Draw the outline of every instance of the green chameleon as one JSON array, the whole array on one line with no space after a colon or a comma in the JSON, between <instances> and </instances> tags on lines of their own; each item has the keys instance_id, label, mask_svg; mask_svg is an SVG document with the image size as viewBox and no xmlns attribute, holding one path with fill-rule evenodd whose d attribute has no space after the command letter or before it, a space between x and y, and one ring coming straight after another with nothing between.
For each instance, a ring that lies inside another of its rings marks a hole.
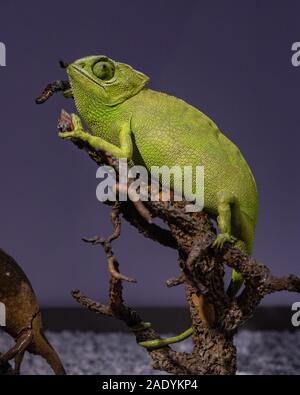
<instances>
[{"instance_id":1,"label":"green chameleon","mask_svg":"<svg viewBox=\"0 0 300 395\"><path fill-rule=\"evenodd\" d=\"M74 97L77 109L91 132L85 131L78 116L72 113L73 131L58 133L62 139L86 142L95 149L104 150L119 158L127 158L129 163L145 166L148 170L153 166L204 166L205 175L204 208L218 223L219 233L215 241L215 246L221 249L225 242L229 242L247 254L251 254L258 209L258 200L255 180L249 167L237 146L224 135L213 121L200 111L182 100L147 88L149 77L126 64L117 62L105 56L90 56L78 60L68 66L67 71L71 88L65 90L64 95L68 97ZM176 337L146 343L142 346L160 346L180 341L191 334L191 329ZM233 270L231 288L234 293L238 291L243 281L240 274Z\"/></svg>"}]
</instances>

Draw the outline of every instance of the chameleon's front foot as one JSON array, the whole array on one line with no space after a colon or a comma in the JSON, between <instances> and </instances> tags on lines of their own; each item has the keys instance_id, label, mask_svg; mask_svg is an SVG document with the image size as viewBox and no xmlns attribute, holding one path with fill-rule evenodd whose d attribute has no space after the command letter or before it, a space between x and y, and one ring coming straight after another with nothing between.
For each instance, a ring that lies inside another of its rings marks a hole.
<instances>
[{"instance_id":1,"label":"chameleon's front foot","mask_svg":"<svg viewBox=\"0 0 300 395\"><path fill-rule=\"evenodd\" d=\"M62 116L58 126L60 130L59 135L63 140L79 141L86 142L88 139L89 133L85 132L82 125L80 118L75 114L71 114L71 116L67 119L65 120ZM66 124L69 123L69 125ZM65 126L67 125L68 127Z\"/></svg>"},{"instance_id":2,"label":"chameleon's front foot","mask_svg":"<svg viewBox=\"0 0 300 395\"><path fill-rule=\"evenodd\" d=\"M65 140L70 140L80 145L88 144L93 150L99 150L110 153L113 157L121 159L126 159L129 161L132 159L133 145L132 141L130 123L124 124L121 128L119 135L120 146L117 146L109 142L98 136L92 135L84 130L80 118L76 115L72 113L70 117L65 111L62 111L58 126L60 130L59 137Z\"/></svg>"},{"instance_id":3,"label":"chameleon's front foot","mask_svg":"<svg viewBox=\"0 0 300 395\"><path fill-rule=\"evenodd\" d=\"M213 247L217 248L218 249L222 249L225 243L230 243L232 244L236 242L237 240L235 237L228 233L221 233L219 234L218 234L214 242L213 243Z\"/></svg>"}]
</instances>

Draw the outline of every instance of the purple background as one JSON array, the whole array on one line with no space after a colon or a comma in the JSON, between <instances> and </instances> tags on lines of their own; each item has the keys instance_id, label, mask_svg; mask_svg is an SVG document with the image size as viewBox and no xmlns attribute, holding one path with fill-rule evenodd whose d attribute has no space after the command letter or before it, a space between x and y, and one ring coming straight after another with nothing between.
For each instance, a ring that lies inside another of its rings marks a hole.
<instances>
[{"instance_id":1,"label":"purple background","mask_svg":"<svg viewBox=\"0 0 300 395\"><path fill-rule=\"evenodd\" d=\"M107 279L105 259L101 249L85 245L79 238L110 232L108 209L96 200L96 165L71 144L60 140L56 133L56 122L61 106L71 112L74 103L57 96L42 106L35 106L34 99L48 81L65 77L57 62L61 59L68 61L91 54L105 54L129 64L151 76L151 87L181 97L208 114L241 149L252 168L257 181L260 198L260 213L256 236L254 256L268 265L278 275L293 272L300 275L299 258L299 213L300 191L299 183L300 103L299 87L300 69L291 66L291 44L300 40L300 1L174 1L57 1L45 2L0 0L0 40L7 45L7 67L0 68L1 153L0 162L1 195L0 216L0 245L16 258L29 276L43 306L76 306L69 294L70 289L77 288L102 301L106 301ZM167 290L163 281L178 273L175 253L158 246L137 234L136 230L124 224L123 237L115 245L123 272L138 279L138 285L125 285L127 302L137 305L184 305L182 288ZM300 300L299 295L282 293L266 298L265 303L282 304Z\"/></svg>"}]
</instances>

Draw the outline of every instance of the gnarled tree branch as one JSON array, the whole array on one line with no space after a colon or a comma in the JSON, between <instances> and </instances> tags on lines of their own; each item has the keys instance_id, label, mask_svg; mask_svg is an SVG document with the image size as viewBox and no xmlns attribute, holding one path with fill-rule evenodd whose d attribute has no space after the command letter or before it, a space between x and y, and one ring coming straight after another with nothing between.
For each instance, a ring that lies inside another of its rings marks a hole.
<instances>
[{"instance_id":1,"label":"gnarled tree branch","mask_svg":"<svg viewBox=\"0 0 300 395\"><path fill-rule=\"evenodd\" d=\"M236 351L233 341L233 337L240 326L251 317L265 295L280 291L300 292L300 279L293 275L281 278L273 276L267 267L228 244L220 250L213 248L216 232L208 215L204 212L190 214L185 212L185 203L152 201L135 204L129 201L121 201L112 206L111 218L113 226L113 234L107 238L98 237L84 240L94 244L100 244L104 249L110 274L109 305L103 305L90 299L77 290L72 293L73 297L83 306L94 312L117 318L123 321L134 334L138 343L160 339L159 335L136 311L124 304L122 281L136 282L135 280L121 274L119 270L119 264L114 255L111 243L121 235L121 215L143 235L163 245L177 250L181 274L178 278L167 280L167 287L184 284L191 314L193 333L193 350L190 354L176 351L169 346L154 348L148 347L147 351L152 359L154 368L177 374L234 374L236 370ZM225 265L241 273L245 281L243 291L237 296L231 296L227 294L224 283L224 269ZM108 164L113 167L118 175L118 161L106 153L96 151L87 146L82 147L98 165ZM164 229L153 223L149 224L149 215L153 218L160 218L169 228ZM64 127L68 127L68 117L64 114Z\"/></svg>"}]
</instances>

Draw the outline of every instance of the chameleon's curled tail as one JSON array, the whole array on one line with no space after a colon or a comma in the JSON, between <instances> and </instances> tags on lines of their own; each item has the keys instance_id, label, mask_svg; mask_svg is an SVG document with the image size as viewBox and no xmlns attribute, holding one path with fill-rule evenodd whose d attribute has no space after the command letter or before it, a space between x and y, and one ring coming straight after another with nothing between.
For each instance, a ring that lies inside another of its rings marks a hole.
<instances>
[{"instance_id":1,"label":"chameleon's curled tail","mask_svg":"<svg viewBox=\"0 0 300 395\"><path fill-rule=\"evenodd\" d=\"M234 297L239 291L242 286L244 281L242 275L234 269L233 268L231 277L231 281L227 290L227 294L231 297ZM244 241L240 240L237 240L234 245L234 247L242 251L243 253L250 254L252 249L252 244L251 242L248 246Z\"/></svg>"},{"instance_id":2,"label":"chameleon's curled tail","mask_svg":"<svg viewBox=\"0 0 300 395\"><path fill-rule=\"evenodd\" d=\"M166 346L183 341L190 337L193 333L193 328L191 327L177 336L161 339L157 339L148 341L140 342L139 345L146 348L158 348ZM244 281L242 275L234 269L232 271L232 276L231 281L227 290L227 294L231 297L236 295L240 289ZM248 254L249 250L244 242L238 239L234 246L244 252Z\"/></svg>"},{"instance_id":3,"label":"chameleon's curled tail","mask_svg":"<svg viewBox=\"0 0 300 395\"><path fill-rule=\"evenodd\" d=\"M140 342L139 345L146 348L158 348L162 347L167 346L170 344L172 344L180 342L186 339L191 336L193 332L193 328L190 328L176 336L163 339L157 339L148 341Z\"/></svg>"},{"instance_id":4,"label":"chameleon's curled tail","mask_svg":"<svg viewBox=\"0 0 300 395\"><path fill-rule=\"evenodd\" d=\"M227 290L227 292L228 296L233 297L237 294L242 286L244 281L242 275L234 269L232 270L231 281Z\"/></svg>"}]
</instances>

